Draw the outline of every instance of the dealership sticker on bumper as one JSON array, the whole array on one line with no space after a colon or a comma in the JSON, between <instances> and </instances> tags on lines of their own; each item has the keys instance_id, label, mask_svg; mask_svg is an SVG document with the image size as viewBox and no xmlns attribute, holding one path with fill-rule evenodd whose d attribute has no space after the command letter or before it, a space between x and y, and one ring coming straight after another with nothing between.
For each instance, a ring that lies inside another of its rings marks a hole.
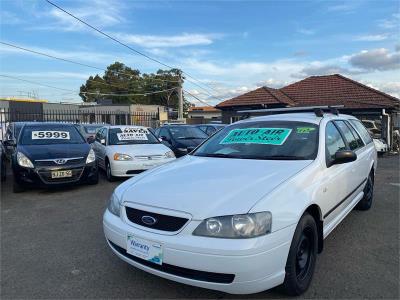
<instances>
[{"instance_id":1,"label":"dealership sticker on bumper","mask_svg":"<svg viewBox=\"0 0 400 300\"><path fill-rule=\"evenodd\" d=\"M128 234L127 237L127 253L140 258L157 264L162 265L162 245L158 243L151 241L146 240L135 237L134 235Z\"/></svg>"}]
</instances>

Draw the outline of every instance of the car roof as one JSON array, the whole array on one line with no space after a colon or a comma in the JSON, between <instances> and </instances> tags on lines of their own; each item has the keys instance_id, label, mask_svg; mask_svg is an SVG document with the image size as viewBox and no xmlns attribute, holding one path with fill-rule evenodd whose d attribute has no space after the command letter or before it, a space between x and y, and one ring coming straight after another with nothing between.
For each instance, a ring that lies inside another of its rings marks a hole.
<instances>
[{"instance_id":1,"label":"car roof","mask_svg":"<svg viewBox=\"0 0 400 300\"><path fill-rule=\"evenodd\" d=\"M301 112L297 113L291 113L277 114L262 116L253 117L236 122L244 122L267 121L291 121L306 122L310 123L319 124L322 119L332 120L339 119L358 119L352 116L344 114L334 115L336 114L326 113L321 117L317 116L312 112Z\"/></svg>"},{"instance_id":2,"label":"car roof","mask_svg":"<svg viewBox=\"0 0 400 300\"><path fill-rule=\"evenodd\" d=\"M134 125L104 125L104 127L107 127L111 129L114 128L130 128L134 127L139 128L143 128L147 129L147 127L146 126Z\"/></svg>"},{"instance_id":3,"label":"car roof","mask_svg":"<svg viewBox=\"0 0 400 300\"><path fill-rule=\"evenodd\" d=\"M22 125L24 125L37 126L43 126L50 125L54 126L57 125L61 125L69 127L74 127L74 124L70 123L54 122L24 122L26 123Z\"/></svg>"}]
</instances>

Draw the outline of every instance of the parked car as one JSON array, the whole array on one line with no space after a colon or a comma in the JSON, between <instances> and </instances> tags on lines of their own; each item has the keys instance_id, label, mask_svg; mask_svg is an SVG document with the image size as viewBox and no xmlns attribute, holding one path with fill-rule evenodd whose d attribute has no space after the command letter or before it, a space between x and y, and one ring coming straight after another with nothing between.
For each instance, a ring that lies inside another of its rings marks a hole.
<instances>
[{"instance_id":1,"label":"parked car","mask_svg":"<svg viewBox=\"0 0 400 300\"><path fill-rule=\"evenodd\" d=\"M363 125L365 126L371 135L373 137L379 139L381 136L381 123L376 120L362 120Z\"/></svg>"},{"instance_id":2,"label":"parked car","mask_svg":"<svg viewBox=\"0 0 400 300\"><path fill-rule=\"evenodd\" d=\"M155 135L162 140L162 142L174 152L176 157L180 157L185 155L191 151L206 139L208 138L207 134L195 126L189 125L165 125L155 130Z\"/></svg>"},{"instance_id":3,"label":"parked car","mask_svg":"<svg viewBox=\"0 0 400 300\"><path fill-rule=\"evenodd\" d=\"M42 186L46 187L85 182L89 184L98 184L98 170L94 152L78 131L74 125L70 124L37 122L33 123L25 124L22 128L17 141L15 145L16 149L12 156L12 167L14 178L14 183L13 188L14 192L20 192L31 186Z\"/></svg>"},{"instance_id":4,"label":"parked car","mask_svg":"<svg viewBox=\"0 0 400 300\"><path fill-rule=\"evenodd\" d=\"M2 143L0 141L0 178L1 182L4 182L6 179L6 166L7 162L6 160L5 151Z\"/></svg>"},{"instance_id":5,"label":"parked car","mask_svg":"<svg viewBox=\"0 0 400 300\"><path fill-rule=\"evenodd\" d=\"M111 181L116 177L123 177L132 176L149 169L171 161L175 159L174 153L167 147L162 144L146 127L138 126L118 126L107 126L102 128L97 132L95 141L92 145L99 163L100 168L106 170L107 179Z\"/></svg>"},{"instance_id":6,"label":"parked car","mask_svg":"<svg viewBox=\"0 0 400 300\"><path fill-rule=\"evenodd\" d=\"M363 124L352 116L301 112L281 114L251 118L234 123L212 136L189 155L130 180L117 187L112 195L103 217L103 227L108 244L117 256L131 265L158 276L186 284L238 294L256 293L283 284L284 290L291 295L299 295L306 291L312 280L318 253L322 251L324 240L352 209L368 210L372 204L377 155L373 142ZM358 251L347 244L349 252ZM338 276L332 273L325 276Z\"/></svg>"},{"instance_id":7,"label":"parked car","mask_svg":"<svg viewBox=\"0 0 400 300\"><path fill-rule=\"evenodd\" d=\"M382 155L388 151L388 146L384 139L375 139L374 137L373 141L378 154L378 155Z\"/></svg>"},{"instance_id":8,"label":"parked car","mask_svg":"<svg viewBox=\"0 0 400 300\"><path fill-rule=\"evenodd\" d=\"M204 132L209 136L213 135L216 132L224 128L227 125L221 124L200 124L195 126L197 127Z\"/></svg>"},{"instance_id":9,"label":"parked car","mask_svg":"<svg viewBox=\"0 0 400 300\"><path fill-rule=\"evenodd\" d=\"M11 122L7 127L3 142L4 149L6 158L9 160L11 160L13 153L14 155L17 140L22 127L26 124L36 123L34 122Z\"/></svg>"},{"instance_id":10,"label":"parked car","mask_svg":"<svg viewBox=\"0 0 400 300\"><path fill-rule=\"evenodd\" d=\"M93 124L75 124L75 125L87 141L90 142L94 141L97 131L104 126L106 125L104 124L97 124L91 123Z\"/></svg>"}]
</instances>

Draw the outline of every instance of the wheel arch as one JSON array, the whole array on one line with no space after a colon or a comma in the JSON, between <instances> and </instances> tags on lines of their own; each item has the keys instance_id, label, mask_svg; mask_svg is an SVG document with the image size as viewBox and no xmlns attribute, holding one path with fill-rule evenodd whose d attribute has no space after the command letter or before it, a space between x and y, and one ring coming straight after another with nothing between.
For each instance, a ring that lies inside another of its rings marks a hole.
<instances>
[{"instance_id":1,"label":"wheel arch","mask_svg":"<svg viewBox=\"0 0 400 300\"><path fill-rule=\"evenodd\" d=\"M314 219L316 223L318 232L318 253L321 253L323 249L323 241L324 243L323 234L323 222L322 215L320 207L316 204L310 204L312 205L308 206L304 213L309 213Z\"/></svg>"}]
</instances>

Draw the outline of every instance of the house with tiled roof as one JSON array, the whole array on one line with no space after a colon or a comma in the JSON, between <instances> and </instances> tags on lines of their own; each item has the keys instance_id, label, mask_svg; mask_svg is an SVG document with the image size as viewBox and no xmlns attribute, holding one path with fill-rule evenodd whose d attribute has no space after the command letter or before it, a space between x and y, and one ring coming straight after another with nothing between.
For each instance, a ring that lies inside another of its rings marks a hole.
<instances>
[{"instance_id":1,"label":"house with tiled roof","mask_svg":"<svg viewBox=\"0 0 400 300\"><path fill-rule=\"evenodd\" d=\"M193 106L188 109L188 115L187 122L191 124L203 124L208 123L214 121L220 121L221 119L221 110L216 108L212 106L203 106L199 107L195 106Z\"/></svg>"},{"instance_id":2,"label":"house with tiled roof","mask_svg":"<svg viewBox=\"0 0 400 300\"><path fill-rule=\"evenodd\" d=\"M316 76L312 76L279 89L264 87L259 88L220 103L215 107L222 111L222 123L231 123L240 119L242 115L238 113L238 111L255 109L292 107L301 106L340 105L345 106L339 110L348 114L352 114L362 119L374 120L382 126L382 136L390 143L393 127L398 126L399 118L400 102L397 98L348 78L339 74L334 75Z\"/></svg>"}]
</instances>

